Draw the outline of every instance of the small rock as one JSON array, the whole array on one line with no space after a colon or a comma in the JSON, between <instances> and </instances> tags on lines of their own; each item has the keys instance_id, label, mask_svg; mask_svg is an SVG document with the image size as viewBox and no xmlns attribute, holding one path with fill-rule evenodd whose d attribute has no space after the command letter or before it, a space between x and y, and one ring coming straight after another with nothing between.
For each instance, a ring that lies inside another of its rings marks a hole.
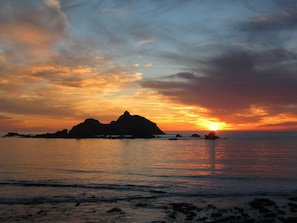
<instances>
[{"instance_id":1,"label":"small rock","mask_svg":"<svg viewBox=\"0 0 297 223\"><path fill-rule=\"evenodd\" d=\"M207 218L208 217L204 217L197 219L197 222L206 222Z\"/></svg>"},{"instance_id":2,"label":"small rock","mask_svg":"<svg viewBox=\"0 0 297 223\"><path fill-rule=\"evenodd\" d=\"M297 204L292 203L288 203L289 208L290 206L290 211L293 212L297 212Z\"/></svg>"},{"instance_id":3,"label":"small rock","mask_svg":"<svg viewBox=\"0 0 297 223\"><path fill-rule=\"evenodd\" d=\"M119 208L114 207L114 208L111 209L106 212L109 213L115 213L124 214L126 213Z\"/></svg>"},{"instance_id":4,"label":"small rock","mask_svg":"<svg viewBox=\"0 0 297 223\"><path fill-rule=\"evenodd\" d=\"M41 210L39 211L35 214L39 215L43 213L45 211Z\"/></svg>"},{"instance_id":5,"label":"small rock","mask_svg":"<svg viewBox=\"0 0 297 223\"><path fill-rule=\"evenodd\" d=\"M267 213L271 212L270 210L265 207L270 206L275 206L273 207L278 208L274 201L268 200L270 199L257 198L253 200L254 201L249 202L249 205L255 209L256 209L261 213Z\"/></svg>"},{"instance_id":6,"label":"small rock","mask_svg":"<svg viewBox=\"0 0 297 223\"><path fill-rule=\"evenodd\" d=\"M269 213L267 213L263 216L266 218L275 218L277 215L275 213L271 212Z\"/></svg>"},{"instance_id":7,"label":"small rock","mask_svg":"<svg viewBox=\"0 0 297 223\"><path fill-rule=\"evenodd\" d=\"M285 211L279 210L277 212L278 215L285 215L287 213Z\"/></svg>"},{"instance_id":8,"label":"small rock","mask_svg":"<svg viewBox=\"0 0 297 223\"><path fill-rule=\"evenodd\" d=\"M29 214L24 217L25 218L29 218L34 217L30 214Z\"/></svg>"},{"instance_id":9,"label":"small rock","mask_svg":"<svg viewBox=\"0 0 297 223\"><path fill-rule=\"evenodd\" d=\"M144 203L137 203L136 205L135 203L135 207L146 207L148 205Z\"/></svg>"},{"instance_id":10,"label":"small rock","mask_svg":"<svg viewBox=\"0 0 297 223\"><path fill-rule=\"evenodd\" d=\"M210 204L208 205L207 205L206 209L215 209L216 207Z\"/></svg>"},{"instance_id":11,"label":"small rock","mask_svg":"<svg viewBox=\"0 0 297 223\"><path fill-rule=\"evenodd\" d=\"M237 207L233 208L239 212L239 213L243 213L245 211L241 208Z\"/></svg>"},{"instance_id":12,"label":"small rock","mask_svg":"<svg viewBox=\"0 0 297 223\"><path fill-rule=\"evenodd\" d=\"M201 137L201 136L195 133L196 134L192 134L191 137L196 137L197 138Z\"/></svg>"},{"instance_id":13,"label":"small rock","mask_svg":"<svg viewBox=\"0 0 297 223\"><path fill-rule=\"evenodd\" d=\"M249 203L252 203L256 205L260 205L264 206L262 205L269 206L276 206L275 202L268 199L262 198L255 198L257 199L253 199L255 200Z\"/></svg>"},{"instance_id":14,"label":"small rock","mask_svg":"<svg viewBox=\"0 0 297 223\"><path fill-rule=\"evenodd\" d=\"M168 217L174 219L176 219L175 212L173 212L169 214Z\"/></svg>"},{"instance_id":15,"label":"small rock","mask_svg":"<svg viewBox=\"0 0 297 223\"><path fill-rule=\"evenodd\" d=\"M186 214L190 211L196 210L198 208L192 204L188 203L173 203L171 204L174 210L182 213Z\"/></svg>"},{"instance_id":16,"label":"small rock","mask_svg":"<svg viewBox=\"0 0 297 223\"><path fill-rule=\"evenodd\" d=\"M191 220L192 221L194 217L196 217L197 216L195 212L191 211L186 214L186 219L184 220Z\"/></svg>"}]
</instances>

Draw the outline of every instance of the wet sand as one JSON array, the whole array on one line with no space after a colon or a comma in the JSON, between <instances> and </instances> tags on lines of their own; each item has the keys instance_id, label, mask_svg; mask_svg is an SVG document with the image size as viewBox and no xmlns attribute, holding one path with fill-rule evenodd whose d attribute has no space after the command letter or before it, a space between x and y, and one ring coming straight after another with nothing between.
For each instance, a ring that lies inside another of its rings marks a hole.
<instances>
[{"instance_id":1,"label":"wet sand","mask_svg":"<svg viewBox=\"0 0 297 223\"><path fill-rule=\"evenodd\" d=\"M150 197L133 199L129 200L117 200L105 202L95 197L90 198L90 200L86 200L66 203L38 203L34 202L27 204L0 204L0 222L86 222L90 223L101 222L142 222L159 223L182 222L227 222L231 223L246 222L254 223L259 222L274 222L297 223L297 196L288 197L280 196L261 196L253 197L249 196L241 197L165 197Z\"/></svg>"}]
</instances>

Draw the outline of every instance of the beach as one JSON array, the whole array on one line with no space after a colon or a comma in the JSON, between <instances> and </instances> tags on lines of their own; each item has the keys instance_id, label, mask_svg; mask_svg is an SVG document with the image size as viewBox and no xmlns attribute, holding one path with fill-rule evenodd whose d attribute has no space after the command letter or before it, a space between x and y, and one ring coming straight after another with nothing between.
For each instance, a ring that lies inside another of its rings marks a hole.
<instances>
[{"instance_id":1,"label":"beach","mask_svg":"<svg viewBox=\"0 0 297 223\"><path fill-rule=\"evenodd\" d=\"M219 198L215 197L210 198L204 197L194 197L182 198L177 196L168 198L137 198L125 200L103 202L100 198L92 197L74 202L56 204L50 203L40 203L32 201L30 204L15 204L5 205L1 204L0 218L1 222L95 222L164 222L261 222L296 222L297 218L297 197L270 196L242 197L223 197Z\"/></svg>"}]
</instances>

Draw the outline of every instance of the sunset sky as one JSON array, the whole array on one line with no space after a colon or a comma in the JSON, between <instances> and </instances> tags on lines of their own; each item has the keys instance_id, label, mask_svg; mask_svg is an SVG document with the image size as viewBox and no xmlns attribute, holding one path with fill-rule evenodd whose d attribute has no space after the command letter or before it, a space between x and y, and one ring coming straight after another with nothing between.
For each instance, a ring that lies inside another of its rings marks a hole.
<instances>
[{"instance_id":1,"label":"sunset sky","mask_svg":"<svg viewBox=\"0 0 297 223\"><path fill-rule=\"evenodd\" d=\"M54 131L71 127L90 117L97 119L102 123L107 123L118 118L125 111L143 116L158 124L163 131L178 130L199 130L215 128L219 129L262 130L297 130L297 2L293 0L161 0L19 0L0 0L0 131L30 132L35 131Z\"/></svg>"}]
</instances>

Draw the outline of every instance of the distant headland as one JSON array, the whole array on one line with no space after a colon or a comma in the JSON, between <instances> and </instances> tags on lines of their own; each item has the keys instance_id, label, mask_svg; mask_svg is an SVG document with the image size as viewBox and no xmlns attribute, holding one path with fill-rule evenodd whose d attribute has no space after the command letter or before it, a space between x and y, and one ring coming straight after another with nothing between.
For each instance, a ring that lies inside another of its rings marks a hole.
<instances>
[{"instance_id":1,"label":"distant headland","mask_svg":"<svg viewBox=\"0 0 297 223\"><path fill-rule=\"evenodd\" d=\"M144 117L137 115L132 115L127 111L116 120L108 124L101 124L98 120L91 118L86 119L85 121L76 125L72 127L70 131L66 129L61 130L54 133L49 133L33 135L17 134L19 133L11 132L7 133L4 137L12 137L16 136L18 137L41 138L153 138L157 135L166 134L161 130L159 129L157 125L153 122L149 120Z\"/></svg>"}]
</instances>

